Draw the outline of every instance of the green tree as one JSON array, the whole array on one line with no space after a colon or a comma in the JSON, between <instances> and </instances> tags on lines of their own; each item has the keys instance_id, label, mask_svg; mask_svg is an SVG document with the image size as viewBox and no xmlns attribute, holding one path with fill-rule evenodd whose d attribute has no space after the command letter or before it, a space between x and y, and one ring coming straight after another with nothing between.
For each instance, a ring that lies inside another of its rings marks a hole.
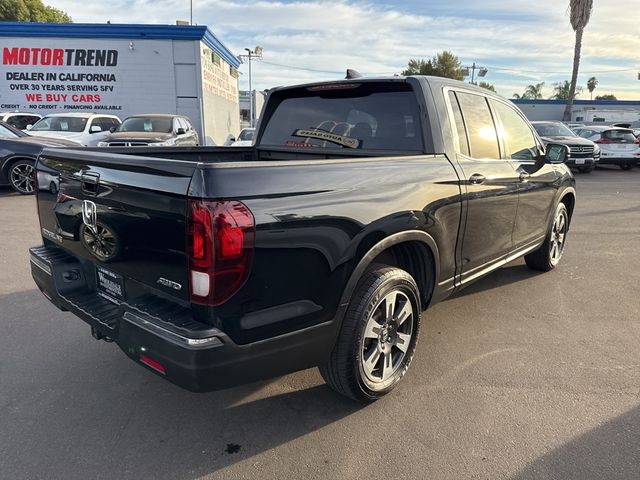
<instances>
[{"instance_id":1,"label":"green tree","mask_svg":"<svg viewBox=\"0 0 640 480\"><path fill-rule=\"evenodd\" d=\"M617 98L615 95L611 94L602 94L604 95L599 95L594 98L597 100L617 100Z\"/></svg>"},{"instance_id":2,"label":"green tree","mask_svg":"<svg viewBox=\"0 0 640 480\"><path fill-rule=\"evenodd\" d=\"M572 94L572 86L570 81L566 80L562 82L554 83L554 94L551 98L553 99L566 100L568 104L570 100L572 106L574 100L582 91L582 87L573 87L573 98L570 98Z\"/></svg>"},{"instance_id":3,"label":"green tree","mask_svg":"<svg viewBox=\"0 0 640 480\"><path fill-rule=\"evenodd\" d=\"M564 122L571 120L571 113L573 105L573 101L576 95L577 78L579 69L582 43L583 34L585 28L589 22L593 7L593 0L569 0L569 7L570 22L575 34L574 56L573 63L573 68L569 91L566 99L567 101L563 117Z\"/></svg>"},{"instance_id":4,"label":"green tree","mask_svg":"<svg viewBox=\"0 0 640 480\"><path fill-rule=\"evenodd\" d=\"M495 86L492 84L485 81L481 81L478 85L479 87L484 88L491 91L495 93L496 91Z\"/></svg>"},{"instance_id":5,"label":"green tree","mask_svg":"<svg viewBox=\"0 0 640 480\"><path fill-rule=\"evenodd\" d=\"M410 59L408 63L408 68L403 71L401 75L430 75L444 77L459 80L463 80L461 64L457 56L448 51L443 51L429 60Z\"/></svg>"},{"instance_id":6,"label":"green tree","mask_svg":"<svg viewBox=\"0 0 640 480\"><path fill-rule=\"evenodd\" d=\"M587 82L587 88L590 93L590 98L593 99L593 92L596 88L598 84L598 79L597 81L596 77L591 77Z\"/></svg>"},{"instance_id":7,"label":"green tree","mask_svg":"<svg viewBox=\"0 0 640 480\"><path fill-rule=\"evenodd\" d=\"M41 0L0 0L0 21L38 22L61 23L69 23L73 21L70 16L64 12L51 6L44 5Z\"/></svg>"}]
</instances>

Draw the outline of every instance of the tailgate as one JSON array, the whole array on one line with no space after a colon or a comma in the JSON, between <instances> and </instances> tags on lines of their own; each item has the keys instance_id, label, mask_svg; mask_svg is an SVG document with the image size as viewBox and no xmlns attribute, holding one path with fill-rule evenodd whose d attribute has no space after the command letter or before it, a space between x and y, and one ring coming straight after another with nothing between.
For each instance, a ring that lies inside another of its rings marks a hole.
<instances>
[{"instance_id":1,"label":"tailgate","mask_svg":"<svg viewBox=\"0 0 640 480\"><path fill-rule=\"evenodd\" d=\"M194 162L89 151L52 149L43 151L37 166L38 190L37 195L42 237L50 243L62 248L83 262L85 270L94 270L96 285L98 290L118 300L124 300L153 291L189 302L185 227L189 186L198 164Z\"/></svg>"}]
</instances>

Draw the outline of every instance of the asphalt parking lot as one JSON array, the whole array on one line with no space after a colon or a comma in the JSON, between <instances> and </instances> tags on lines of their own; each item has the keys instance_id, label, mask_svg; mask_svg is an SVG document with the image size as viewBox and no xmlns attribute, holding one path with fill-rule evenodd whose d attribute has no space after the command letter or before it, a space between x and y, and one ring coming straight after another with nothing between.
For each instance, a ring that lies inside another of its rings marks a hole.
<instances>
[{"instance_id":1,"label":"asphalt parking lot","mask_svg":"<svg viewBox=\"0 0 640 480\"><path fill-rule=\"evenodd\" d=\"M594 479L638 479L640 469L640 170L600 169L589 175L577 175L579 196L565 255L558 269L545 275L528 270L520 259L425 313L423 331L413 364L400 387L387 398L365 408L331 393L315 369L260 383L209 394L192 394L161 380L130 361L115 345L92 340L88 326L71 314L59 312L36 290L30 276L27 248L39 242L35 200L0 189L0 479L129 479L265 478Z\"/></svg>"}]
</instances>

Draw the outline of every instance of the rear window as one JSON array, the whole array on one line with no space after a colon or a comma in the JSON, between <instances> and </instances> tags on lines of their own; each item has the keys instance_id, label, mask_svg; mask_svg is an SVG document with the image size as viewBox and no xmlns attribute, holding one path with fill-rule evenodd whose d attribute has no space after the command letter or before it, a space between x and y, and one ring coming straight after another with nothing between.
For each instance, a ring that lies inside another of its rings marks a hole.
<instances>
[{"instance_id":1,"label":"rear window","mask_svg":"<svg viewBox=\"0 0 640 480\"><path fill-rule=\"evenodd\" d=\"M386 83L340 84L312 87L282 92L285 97L279 100L276 93L272 99L276 107L267 122L260 144L266 146L300 148L389 150L398 151L423 152L423 146L420 130L419 110L414 92L408 84L397 82Z\"/></svg>"},{"instance_id":2,"label":"rear window","mask_svg":"<svg viewBox=\"0 0 640 480\"><path fill-rule=\"evenodd\" d=\"M635 143L636 138L631 130L607 130L602 133L602 137L606 138L614 142L619 143Z\"/></svg>"}]
</instances>

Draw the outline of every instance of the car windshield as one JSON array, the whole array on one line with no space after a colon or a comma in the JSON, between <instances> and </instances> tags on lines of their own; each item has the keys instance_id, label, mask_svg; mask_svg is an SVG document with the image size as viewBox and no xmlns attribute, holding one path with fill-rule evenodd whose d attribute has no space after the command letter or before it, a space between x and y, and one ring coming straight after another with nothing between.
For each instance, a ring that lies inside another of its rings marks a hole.
<instances>
[{"instance_id":1,"label":"car windshield","mask_svg":"<svg viewBox=\"0 0 640 480\"><path fill-rule=\"evenodd\" d=\"M20 135L9 128L4 126L5 125L0 125L0 138L5 139L10 139L19 137L22 135Z\"/></svg>"},{"instance_id":2,"label":"car windshield","mask_svg":"<svg viewBox=\"0 0 640 480\"><path fill-rule=\"evenodd\" d=\"M53 116L51 117L45 117L40 120L32 127L30 131L49 131L72 132L83 132L88 119L81 117L73 117Z\"/></svg>"},{"instance_id":3,"label":"car windshield","mask_svg":"<svg viewBox=\"0 0 640 480\"><path fill-rule=\"evenodd\" d=\"M251 129L246 129L242 130L238 138L239 141L248 141L253 140L255 130Z\"/></svg>"},{"instance_id":4,"label":"car windshield","mask_svg":"<svg viewBox=\"0 0 640 480\"><path fill-rule=\"evenodd\" d=\"M577 135L566 126L560 123L542 123L540 124L533 124L534 128L535 128L539 135L546 137L575 136Z\"/></svg>"},{"instance_id":5,"label":"car windshield","mask_svg":"<svg viewBox=\"0 0 640 480\"><path fill-rule=\"evenodd\" d=\"M262 145L293 148L336 149L365 149L395 151L422 152L423 146L420 131L421 120L415 95L408 84L399 82L382 82L378 83L342 83L318 85L274 93L272 114L266 120L266 125L261 141Z\"/></svg>"},{"instance_id":6,"label":"car windshield","mask_svg":"<svg viewBox=\"0 0 640 480\"><path fill-rule=\"evenodd\" d=\"M167 133L171 133L173 129L173 118L141 117L131 117L124 120L124 121L117 130L119 132L144 132Z\"/></svg>"}]
</instances>

